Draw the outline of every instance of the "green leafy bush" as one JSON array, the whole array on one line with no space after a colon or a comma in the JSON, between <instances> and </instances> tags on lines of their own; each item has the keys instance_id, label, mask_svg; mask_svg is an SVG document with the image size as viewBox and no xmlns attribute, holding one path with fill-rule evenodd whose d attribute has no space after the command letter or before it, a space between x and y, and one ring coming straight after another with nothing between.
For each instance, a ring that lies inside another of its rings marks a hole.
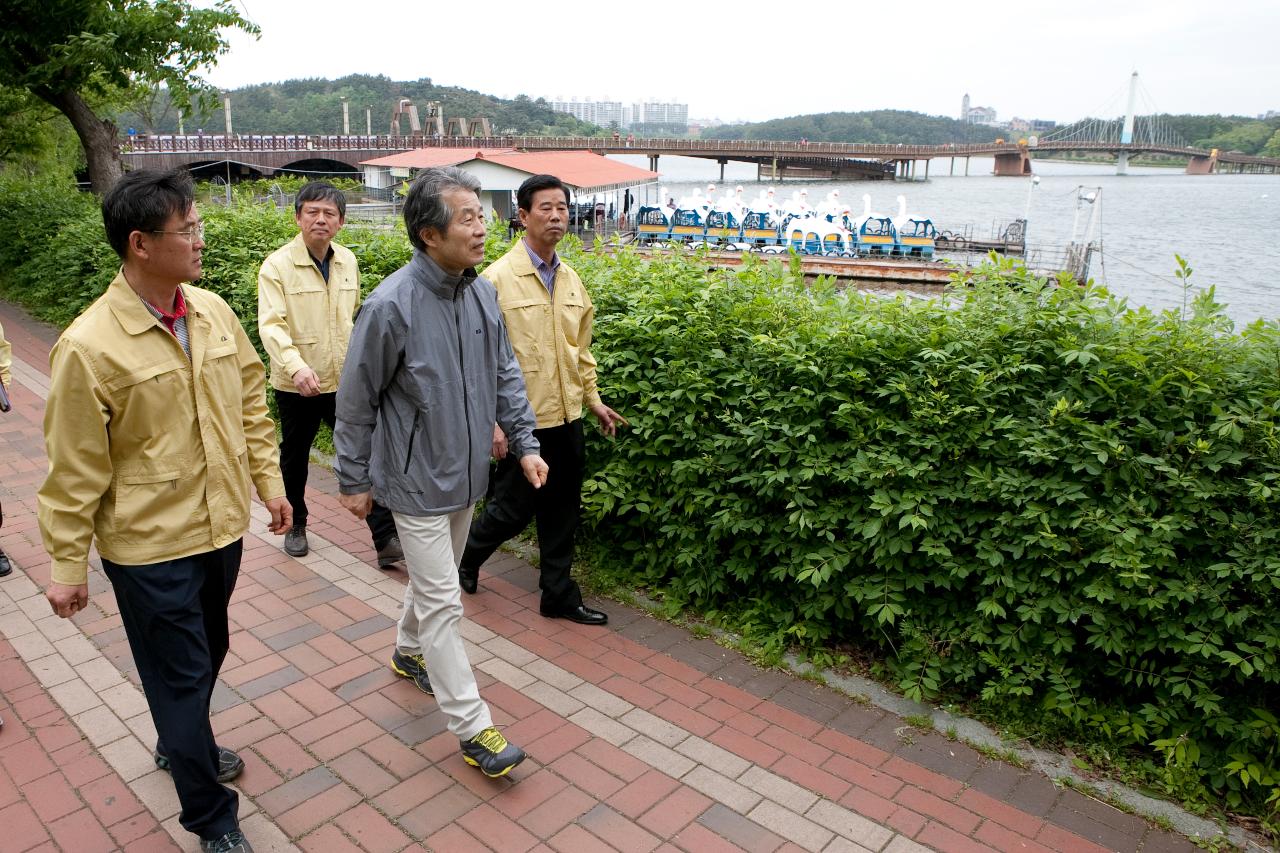
<instances>
[{"instance_id":1,"label":"green leafy bush","mask_svg":"<svg viewBox=\"0 0 1280 853\"><path fill-rule=\"evenodd\" d=\"M698 611L732 611L739 623L769 626L779 642L872 649L908 697L949 695L1050 710L1064 724L1109 742L1163 750L1183 772L1175 794L1210 793L1234 807L1259 811L1280 788L1280 740L1277 730L1280 571L1277 517L1280 327L1258 324L1237 335L1206 293L1186 318L1126 308L1097 288L1033 280L1019 265L993 262L945 301L890 300L804 284L785 265L749 263L737 274L711 273L695 257L646 262L627 254L577 260L596 304L596 352L607 401L633 421L626 438L593 446L584 498L587 525L605 565Z\"/></svg>"}]
</instances>

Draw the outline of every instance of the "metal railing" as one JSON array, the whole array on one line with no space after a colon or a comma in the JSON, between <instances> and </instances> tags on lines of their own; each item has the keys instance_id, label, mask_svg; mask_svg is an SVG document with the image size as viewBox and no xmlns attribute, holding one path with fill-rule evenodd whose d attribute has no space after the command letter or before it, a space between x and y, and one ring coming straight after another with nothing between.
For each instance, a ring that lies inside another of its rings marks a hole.
<instances>
[{"instance_id":1,"label":"metal railing","mask_svg":"<svg viewBox=\"0 0 1280 853\"><path fill-rule=\"evenodd\" d=\"M159 134L128 137L120 145L123 153L139 155L177 153L347 151L401 151L431 147L456 148L503 148L535 151L588 150L601 153L676 154L707 157L718 154L752 156L854 157L899 160L989 155L1035 150L1042 151L1095 150L1112 152L1151 153L1209 157L1210 150L1160 143L1120 143L1100 141L1066 140L1041 140L1034 149L1015 141L926 145L829 142L682 139L673 138L616 139L607 137L512 136L456 137L398 136L385 135L207 134L188 135ZM1219 161L1280 167L1280 159L1221 151Z\"/></svg>"}]
</instances>

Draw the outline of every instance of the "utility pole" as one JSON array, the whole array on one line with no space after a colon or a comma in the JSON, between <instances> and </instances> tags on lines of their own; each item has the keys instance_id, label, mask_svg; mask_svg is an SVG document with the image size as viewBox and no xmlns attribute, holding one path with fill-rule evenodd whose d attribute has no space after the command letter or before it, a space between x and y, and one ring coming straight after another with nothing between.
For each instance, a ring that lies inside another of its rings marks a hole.
<instances>
[{"instance_id":1,"label":"utility pole","mask_svg":"<svg viewBox=\"0 0 1280 853\"><path fill-rule=\"evenodd\" d=\"M350 136L349 107L348 99L345 96L341 98L343 121L343 136Z\"/></svg>"},{"instance_id":2,"label":"utility pole","mask_svg":"<svg viewBox=\"0 0 1280 853\"><path fill-rule=\"evenodd\" d=\"M225 129L226 135L229 140L233 133L230 93L224 93L224 109Z\"/></svg>"},{"instance_id":3,"label":"utility pole","mask_svg":"<svg viewBox=\"0 0 1280 853\"><path fill-rule=\"evenodd\" d=\"M1133 136L1135 120L1135 112L1136 90L1138 79L1138 73L1136 69L1131 75L1126 116L1125 117L1120 141L1123 146L1133 143ZM1127 175L1127 170L1129 155L1128 151L1121 151L1118 155L1116 175Z\"/></svg>"}]
</instances>

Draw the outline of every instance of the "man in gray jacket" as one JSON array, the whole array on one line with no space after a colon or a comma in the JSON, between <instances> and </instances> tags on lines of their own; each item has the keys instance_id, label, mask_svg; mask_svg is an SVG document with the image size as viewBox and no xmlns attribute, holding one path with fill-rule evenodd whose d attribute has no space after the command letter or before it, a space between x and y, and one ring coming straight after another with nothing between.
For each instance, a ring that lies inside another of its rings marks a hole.
<instances>
[{"instance_id":1,"label":"man in gray jacket","mask_svg":"<svg viewBox=\"0 0 1280 853\"><path fill-rule=\"evenodd\" d=\"M464 759L492 778L504 775L526 756L494 728L488 706L481 698L457 626L463 614L457 568L466 541L473 505L486 491L493 424L500 424L528 482L536 489L545 484L548 470L532 432L535 424L521 372L508 339L493 285L473 270L483 260L486 229L476 179L458 168L425 169L414 181L405 200L404 217L415 252L409 263L385 279L370 295L357 316L337 394L334 440L341 503L361 519L372 507L371 491L393 512L410 576L391 663L393 671L437 698L452 733L460 739Z\"/></svg>"}]
</instances>

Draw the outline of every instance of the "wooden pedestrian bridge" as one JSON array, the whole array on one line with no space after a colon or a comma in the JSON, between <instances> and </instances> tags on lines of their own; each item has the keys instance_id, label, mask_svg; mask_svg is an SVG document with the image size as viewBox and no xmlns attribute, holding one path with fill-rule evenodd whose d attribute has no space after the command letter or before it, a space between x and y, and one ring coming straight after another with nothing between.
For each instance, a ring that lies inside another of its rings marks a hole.
<instances>
[{"instance_id":1,"label":"wooden pedestrian bridge","mask_svg":"<svg viewBox=\"0 0 1280 853\"><path fill-rule=\"evenodd\" d=\"M967 176L971 157L994 157L994 175L1003 176L1030 175L1032 157L1072 152L1103 153L1119 157L1153 153L1186 159L1186 173L1280 173L1280 159L1156 142L1085 141L1077 139L943 144L933 145L621 137L504 136L342 135L197 134L193 135L147 135L128 138L120 144L125 163L132 167L184 168L215 176L235 165L237 176L270 176L280 172L359 172L360 163L389 153L427 147L508 148L529 151L586 150L601 154L646 155L654 172L662 155L704 158L725 165L730 161L756 163L760 179L801 178L824 179L914 179L920 163L927 179L930 160L950 160L950 174L955 174L957 161L962 161Z\"/></svg>"}]
</instances>

